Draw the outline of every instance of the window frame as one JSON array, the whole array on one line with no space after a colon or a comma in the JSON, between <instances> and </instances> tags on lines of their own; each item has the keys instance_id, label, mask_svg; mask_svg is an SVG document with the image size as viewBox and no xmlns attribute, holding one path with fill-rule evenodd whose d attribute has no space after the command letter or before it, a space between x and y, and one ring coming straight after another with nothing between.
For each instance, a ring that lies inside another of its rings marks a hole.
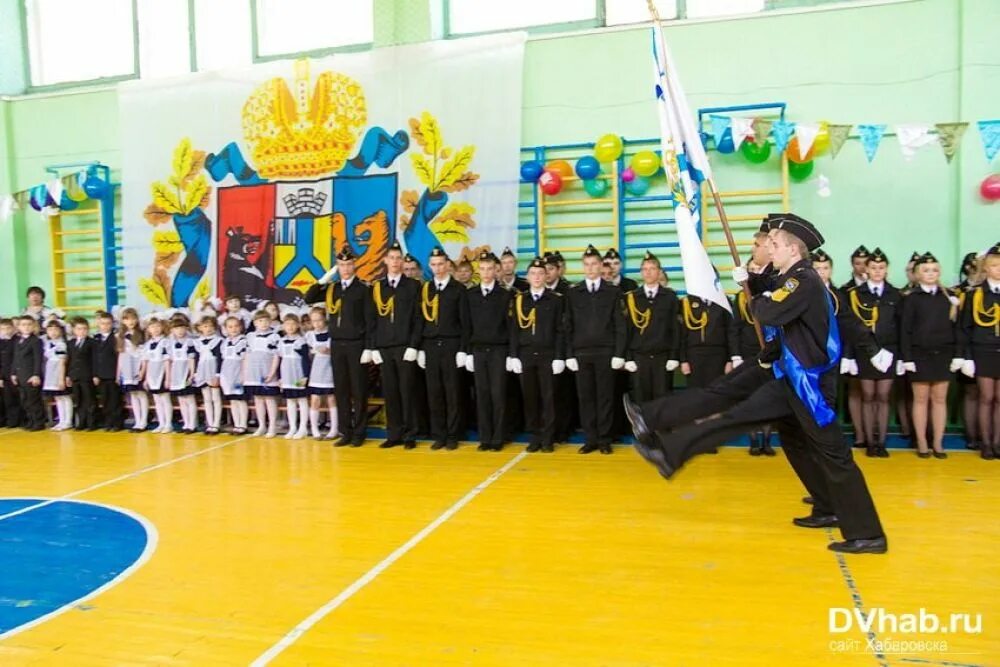
<instances>
[{"instance_id":1,"label":"window frame","mask_svg":"<svg viewBox=\"0 0 1000 667\"><path fill-rule=\"evenodd\" d=\"M373 10L372 41L335 47L326 47L318 49L276 54L261 54L258 32L259 23L258 16L257 0L248 0L250 7L251 31L251 62L255 64L271 62L279 60L296 59L305 57L312 58L318 58L340 53L356 53L371 50L374 46L375 23L374 0L372 0ZM189 0L192 4L195 0Z\"/></svg>"},{"instance_id":2,"label":"window frame","mask_svg":"<svg viewBox=\"0 0 1000 667\"><path fill-rule=\"evenodd\" d=\"M595 15L594 19L588 19L530 26L524 26L474 32L468 32L454 33L451 26L450 13L451 0L441 0L443 9L443 38L448 40L479 36L498 33L524 31L530 34L547 34L606 28L605 9L605 0L593 0L595 5Z\"/></svg>"},{"instance_id":3,"label":"window frame","mask_svg":"<svg viewBox=\"0 0 1000 667\"><path fill-rule=\"evenodd\" d=\"M131 80L139 79L141 75L140 64L138 30L138 0L131 0L132 14L132 54L133 72L129 74L101 77L89 79L37 85L33 83L31 63L31 45L29 39L26 4L28 0L19 0L17 4L22 40L22 47L23 67L25 79L25 94L42 93L84 87L106 85Z\"/></svg>"}]
</instances>

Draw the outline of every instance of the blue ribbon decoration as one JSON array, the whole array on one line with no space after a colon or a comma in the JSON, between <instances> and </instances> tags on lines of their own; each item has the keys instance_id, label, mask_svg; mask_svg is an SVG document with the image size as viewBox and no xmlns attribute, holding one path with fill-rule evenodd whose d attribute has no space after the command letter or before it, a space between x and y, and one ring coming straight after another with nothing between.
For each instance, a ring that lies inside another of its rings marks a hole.
<instances>
[{"instance_id":1,"label":"blue ribbon decoration","mask_svg":"<svg viewBox=\"0 0 1000 667\"><path fill-rule=\"evenodd\" d=\"M834 310L832 297L827 290L826 296L829 326L829 331L826 343L826 350L829 361L823 365L806 369L781 339L782 356L771 366L775 376L778 380L787 376L795 393L804 404L820 427L825 427L836 419L836 413L827 403L820 388L820 377L838 364L842 353L842 346ZM764 326L765 340L772 341L777 337L781 338L782 331L780 327Z\"/></svg>"}]
</instances>

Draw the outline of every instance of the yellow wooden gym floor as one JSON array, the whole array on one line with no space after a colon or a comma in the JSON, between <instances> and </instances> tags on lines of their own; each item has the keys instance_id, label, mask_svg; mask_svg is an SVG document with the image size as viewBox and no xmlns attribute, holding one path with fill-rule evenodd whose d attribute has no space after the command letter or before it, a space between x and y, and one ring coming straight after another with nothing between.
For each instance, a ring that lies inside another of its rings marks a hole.
<instances>
[{"instance_id":1,"label":"yellow wooden gym floor","mask_svg":"<svg viewBox=\"0 0 1000 667\"><path fill-rule=\"evenodd\" d=\"M520 445L484 454L465 442L458 451L379 450L372 441L357 449L306 441L90 433L38 434L0 431L0 497L96 503L126 510L145 520L155 535L138 566L95 595L29 627L9 630L0 640L0 664L175 665L313 664L318 665L1000 665L1000 462L981 461L974 453L953 452L947 461L917 459L910 451L861 461L891 541L888 556L838 556L824 548L838 533L792 527L791 517L808 513L801 488L783 458L750 458L742 448L699 458L667 484L626 446L609 456L580 456L568 445L551 454L526 454ZM830 609L982 614L982 632L925 635L887 631L830 633ZM878 640L945 640L947 649L901 654ZM29 506L0 516L0 526L38 511Z\"/></svg>"}]
</instances>

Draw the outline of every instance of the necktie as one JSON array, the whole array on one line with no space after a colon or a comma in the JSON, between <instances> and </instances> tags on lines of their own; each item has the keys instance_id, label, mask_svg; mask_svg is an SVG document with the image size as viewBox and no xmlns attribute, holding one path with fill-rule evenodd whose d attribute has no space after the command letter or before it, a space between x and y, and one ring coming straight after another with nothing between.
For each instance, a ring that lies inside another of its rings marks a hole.
<instances>
[{"instance_id":1,"label":"necktie","mask_svg":"<svg viewBox=\"0 0 1000 667\"><path fill-rule=\"evenodd\" d=\"M395 279L391 279L389 282L391 288L394 289L395 289L396 285L396 281Z\"/></svg>"},{"instance_id":2,"label":"necktie","mask_svg":"<svg viewBox=\"0 0 1000 667\"><path fill-rule=\"evenodd\" d=\"M347 281L343 281L342 284L342 289L346 290L348 286L348 282Z\"/></svg>"},{"instance_id":3,"label":"necktie","mask_svg":"<svg viewBox=\"0 0 1000 667\"><path fill-rule=\"evenodd\" d=\"M590 288L590 293L593 294L596 290L596 284L592 283L589 284Z\"/></svg>"},{"instance_id":4,"label":"necktie","mask_svg":"<svg viewBox=\"0 0 1000 667\"><path fill-rule=\"evenodd\" d=\"M443 283L437 283L437 290L439 291L443 290Z\"/></svg>"},{"instance_id":5,"label":"necktie","mask_svg":"<svg viewBox=\"0 0 1000 667\"><path fill-rule=\"evenodd\" d=\"M483 295L484 297L488 297L490 293L490 290L488 289L483 289Z\"/></svg>"},{"instance_id":6,"label":"necktie","mask_svg":"<svg viewBox=\"0 0 1000 667\"><path fill-rule=\"evenodd\" d=\"M540 296L540 294L534 293L535 294L532 294L533 299L536 303L539 300Z\"/></svg>"},{"instance_id":7,"label":"necktie","mask_svg":"<svg viewBox=\"0 0 1000 667\"><path fill-rule=\"evenodd\" d=\"M652 290L648 290L647 293L647 298L650 300L652 300L654 296L654 292Z\"/></svg>"},{"instance_id":8,"label":"necktie","mask_svg":"<svg viewBox=\"0 0 1000 667\"><path fill-rule=\"evenodd\" d=\"M1000 294L1000 287L994 287L993 290L992 289L993 294Z\"/></svg>"}]
</instances>

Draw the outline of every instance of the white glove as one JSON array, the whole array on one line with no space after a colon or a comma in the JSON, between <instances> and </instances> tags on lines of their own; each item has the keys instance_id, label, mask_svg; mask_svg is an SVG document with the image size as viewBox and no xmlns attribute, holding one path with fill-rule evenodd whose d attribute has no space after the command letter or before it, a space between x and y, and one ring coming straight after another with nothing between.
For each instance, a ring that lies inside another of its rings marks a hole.
<instances>
[{"instance_id":1,"label":"white glove","mask_svg":"<svg viewBox=\"0 0 1000 667\"><path fill-rule=\"evenodd\" d=\"M851 367L851 360L846 358L842 358L840 362L840 374L849 374Z\"/></svg>"},{"instance_id":2,"label":"white glove","mask_svg":"<svg viewBox=\"0 0 1000 667\"><path fill-rule=\"evenodd\" d=\"M418 358L418 351L414 348L408 347L404 349L403 361L410 362L415 362Z\"/></svg>"},{"instance_id":3,"label":"white glove","mask_svg":"<svg viewBox=\"0 0 1000 667\"><path fill-rule=\"evenodd\" d=\"M329 284L334 276L337 272L337 268L338 267L334 266L321 277L318 281L319 284L324 285Z\"/></svg>"},{"instance_id":4,"label":"white glove","mask_svg":"<svg viewBox=\"0 0 1000 667\"><path fill-rule=\"evenodd\" d=\"M566 363L562 360L553 360L551 364L552 372L554 375L558 375L565 371L566 367Z\"/></svg>"},{"instance_id":5,"label":"white glove","mask_svg":"<svg viewBox=\"0 0 1000 667\"><path fill-rule=\"evenodd\" d=\"M618 357L612 357L611 362L611 368L614 370L619 370L623 368L625 364L624 358Z\"/></svg>"},{"instance_id":6,"label":"white glove","mask_svg":"<svg viewBox=\"0 0 1000 667\"><path fill-rule=\"evenodd\" d=\"M949 371L953 373L958 372L962 367L966 359L958 358L953 358L949 367Z\"/></svg>"},{"instance_id":7,"label":"white glove","mask_svg":"<svg viewBox=\"0 0 1000 667\"><path fill-rule=\"evenodd\" d=\"M379 350L373 350L371 353L371 359L375 365L381 365L384 361L384 360Z\"/></svg>"},{"instance_id":8,"label":"white glove","mask_svg":"<svg viewBox=\"0 0 1000 667\"><path fill-rule=\"evenodd\" d=\"M510 357L507 357L505 361L505 369L508 373L513 371L513 363L514 359Z\"/></svg>"},{"instance_id":9,"label":"white glove","mask_svg":"<svg viewBox=\"0 0 1000 667\"><path fill-rule=\"evenodd\" d=\"M464 366L468 372L473 373L474 371L474 358L472 354L468 354L466 358Z\"/></svg>"},{"instance_id":10,"label":"white glove","mask_svg":"<svg viewBox=\"0 0 1000 667\"><path fill-rule=\"evenodd\" d=\"M579 372L579 366L576 358L571 358L565 360L566 365L567 369L573 372Z\"/></svg>"},{"instance_id":11,"label":"white glove","mask_svg":"<svg viewBox=\"0 0 1000 667\"><path fill-rule=\"evenodd\" d=\"M888 371L892 364L894 357L893 353L883 348L874 356L870 358L871 365L880 372L884 373Z\"/></svg>"},{"instance_id":12,"label":"white glove","mask_svg":"<svg viewBox=\"0 0 1000 667\"><path fill-rule=\"evenodd\" d=\"M468 356L465 352L457 352L455 358L456 368L463 368L465 367Z\"/></svg>"},{"instance_id":13,"label":"white glove","mask_svg":"<svg viewBox=\"0 0 1000 667\"><path fill-rule=\"evenodd\" d=\"M732 273L732 277L733 281L740 284L745 282L749 279L749 274L745 266L741 265L733 266Z\"/></svg>"},{"instance_id":14,"label":"white glove","mask_svg":"<svg viewBox=\"0 0 1000 667\"><path fill-rule=\"evenodd\" d=\"M850 375L854 376L858 375L860 370L857 361L852 359L851 362Z\"/></svg>"},{"instance_id":15,"label":"white glove","mask_svg":"<svg viewBox=\"0 0 1000 667\"><path fill-rule=\"evenodd\" d=\"M743 357L736 355L731 357L732 368L735 369L739 367L743 362Z\"/></svg>"},{"instance_id":16,"label":"white glove","mask_svg":"<svg viewBox=\"0 0 1000 667\"><path fill-rule=\"evenodd\" d=\"M426 369L426 354L423 350L417 351L417 356L416 360L418 365L421 369Z\"/></svg>"},{"instance_id":17,"label":"white glove","mask_svg":"<svg viewBox=\"0 0 1000 667\"><path fill-rule=\"evenodd\" d=\"M965 375L970 378L974 378L976 373L976 368L974 360L964 360L961 368L961 372Z\"/></svg>"},{"instance_id":18,"label":"white glove","mask_svg":"<svg viewBox=\"0 0 1000 667\"><path fill-rule=\"evenodd\" d=\"M520 359L516 358L511 358L511 371L516 374L520 374L523 372L522 363Z\"/></svg>"},{"instance_id":19,"label":"white glove","mask_svg":"<svg viewBox=\"0 0 1000 667\"><path fill-rule=\"evenodd\" d=\"M907 372L915 373L917 369L916 368L915 362L904 362L903 365L904 371Z\"/></svg>"},{"instance_id":20,"label":"white glove","mask_svg":"<svg viewBox=\"0 0 1000 667\"><path fill-rule=\"evenodd\" d=\"M366 349L361 353L360 364L367 364L371 363L373 358L372 355L372 351Z\"/></svg>"},{"instance_id":21,"label":"white glove","mask_svg":"<svg viewBox=\"0 0 1000 667\"><path fill-rule=\"evenodd\" d=\"M638 371L638 367L636 362L629 360L624 365L624 369L629 372L634 373Z\"/></svg>"},{"instance_id":22,"label":"white glove","mask_svg":"<svg viewBox=\"0 0 1000 667\"><path fill-rule=\"evenodd\" d=\"M905 364L902 360L898 360L895 365L895 372L897 376L901 376L905 374L906 370L905 368Z\"/></svg>"},{"instance_id":23,"label":"white glove","mask_svg":"<svg viewBox=\"0 0 1000 667\"><path fill-rule=\"evenodd\" d=\"M677 360L671 360L666 361L665 367L666 371L671 372L675 370L680 366L680 362Z\"/></svg>"}]
</instances>

